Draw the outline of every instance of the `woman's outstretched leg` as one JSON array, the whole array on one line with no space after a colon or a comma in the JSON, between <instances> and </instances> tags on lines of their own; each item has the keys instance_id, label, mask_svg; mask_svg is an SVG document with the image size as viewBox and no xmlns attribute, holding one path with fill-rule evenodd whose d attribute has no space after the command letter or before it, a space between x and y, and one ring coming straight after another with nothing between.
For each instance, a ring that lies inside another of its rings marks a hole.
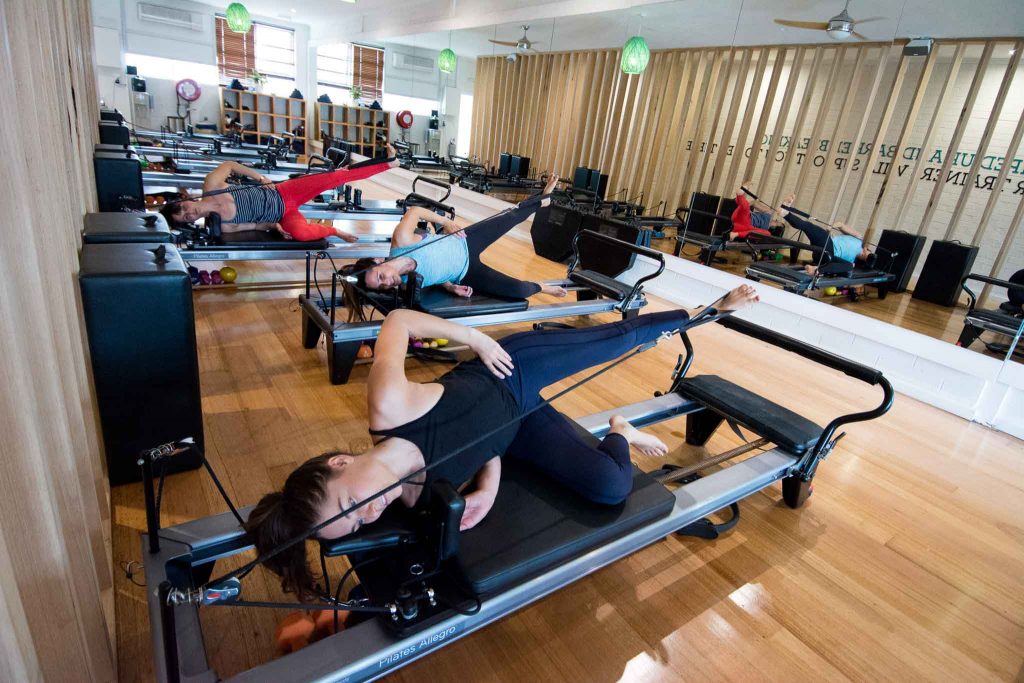
<instances>
[{"instance_id":1,"label":"woman's outstretched leg","mask_svg":"<svg viewBox=\"0 0 1024 683\"><path fill-rule=\"evenodd\" d=\"M577 373L615 359L641 345L655 340L664 333L685 329L689 320L689 314L683 310L673 310L644 315L628 320L587 328L533 331L514 334L501 340L501 345L512 358L513 371L506 383L524 411L535 405L540 392L543 388ZM731 292L721 306L723 310L739 310L757 301L756 290L749 285L742 285Z\"/></svg>"},{"instance_id":2,"label":"woman's outstretched leg","mask_svg":"<svg viewBox=\"0 0 1024 683\"><path fill-rule=\"evenodd\" d=\"M558 179L558 175L552 175L541 194L526 199L515 206L469 226L465 231L466 242L470 257L470 261L479 260L479 255L498 239L506 234L513 228L527 219L537 211L541 206L550 201L549 194L553 190Z\"/></svg>"}]
</instances>

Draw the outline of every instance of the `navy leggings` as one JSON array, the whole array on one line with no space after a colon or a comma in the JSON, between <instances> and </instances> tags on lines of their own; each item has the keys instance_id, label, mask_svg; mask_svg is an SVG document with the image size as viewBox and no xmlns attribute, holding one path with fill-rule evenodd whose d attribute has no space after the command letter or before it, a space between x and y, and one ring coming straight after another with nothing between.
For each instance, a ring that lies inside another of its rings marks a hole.
<instances>
[{"instance_id":1,"label":"navy leggings","mask_svg":"<svg viewBox=\"0 0 1024 683\"><path fill-rule=\"evenodd\" d=\"M664 332L686 327L689 318L685 311L667 311L640 316L634 319L581 329L561 329L516 333L499 342L512 358L514 373L505 381L524 413L542 402L540 390L574 374L614 360L640 345L656 339ZM617 504L626 498L632 489L632 471L628 442L619 434L610 434L596 447L580 435L571 421L548 404L525 418L504 457L524 460L592 501L607 504Z\"/></svg>"},{"instance_id":2,"label":"navy leggings","mask_svg":"<svg viewBox=\"0 0 1024 683\"><path fill-rule=\"evenodd\" d=\"M541 287L536 283L519 280L487 266L480 261L480 255L498 239L532 215L540 206L543 196L538 195L527 199L515 206L468 227L464 232L469 254L469 266L466 274L460 283L470 286L477 292L511 299L525 299L539 292Z\"/></svg>"},{"instance_id":3,"label":"navy leggings","mask_svg":"<svg viewBox=\"0 0 1024 683\"><path fill-rule=\"evenodd\" d=\"M832 256L833 248L828 230L796 215L791 212L787 212L785 219L791 226L807 235L809 242L814 246L824 250Z\"/></svg>"}]
</instances>

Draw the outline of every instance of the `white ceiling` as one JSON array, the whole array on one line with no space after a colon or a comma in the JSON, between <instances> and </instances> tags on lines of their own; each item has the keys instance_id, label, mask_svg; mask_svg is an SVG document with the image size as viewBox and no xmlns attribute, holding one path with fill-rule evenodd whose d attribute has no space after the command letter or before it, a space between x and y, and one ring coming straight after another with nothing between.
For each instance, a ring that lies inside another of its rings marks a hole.
<instances>
[{"instance_id":1,"label":"white ceiling","mask_svg":"<svg viewBox=\"0 0 1024 683\"><path fill-rule=\"evenodd\" d=\"M501 54L509 49L491 45L487 39L516 40L522 33L520 24L530 24L529 38L543 43L541 50L570 50L621 46L629 35L641 32L653 49L738 44L744 45L827 42L831 39L823 32L786 28L773 23L773 17L822 22L841 11L845 0L676 0L668 2L653 0L358 0L354 5L338 0L242 0L253 13L310 24L313 43L384 41L435 49L451 46L462 56ZM987 37L1024 35L1024 0L850 0L849 13L855 18L882 17L856 29L872 40L890 40L896 37Z\"/></svg>"}]
</instances>

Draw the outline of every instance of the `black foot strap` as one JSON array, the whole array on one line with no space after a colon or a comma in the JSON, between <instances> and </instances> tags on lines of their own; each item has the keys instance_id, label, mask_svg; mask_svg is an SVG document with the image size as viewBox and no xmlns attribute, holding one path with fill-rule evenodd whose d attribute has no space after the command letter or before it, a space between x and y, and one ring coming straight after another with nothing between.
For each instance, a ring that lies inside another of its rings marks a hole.
<instances>
[{"instance_id":1,"label":"black foot strap","mask_svg":"<svg viewBox=\"0 0 1024 683\"><path fill-rule=\"evenodd\" d=\"M537 322L533 324L533 330L538 331L553 329L576 329L575 326L565 323L550 321L545 322Z\"/></svg>"},{"instance_id":2,"label":"black foot strap","mask_svg":"<svg viewBox=\"0 0 1024 683\"><path fill-rule=\"evenodd\" d=\"M676 534L684 536L691 536L708 540L713 540L730 530L738 523L740 516L740 511L737 503L733 503L728 507L731 511L732 515L727 521L717 524L706 518L698 520L677 531Z\"/></svg>"},{"instance_id":3,"label":"black foot strap","mask_svg":"<svg viewBox=\"0 0 1024 683\"><path fill-rule=\"evenodd\" d=\"M730 530L738 524L740 513L738 503L732 503L729 507L732 514L730 518L724 522L716 524L706 517L692 523L675 532L677 535L698 537L707 540L713 540ZM658 470L652 471L651 475L657 479L659 474L667 474L682 468L678 465L670 464L665 464ZM699 474L695 473L674 482L681 485L690 483L700 478Z\"/></svg>"}]
</instances>

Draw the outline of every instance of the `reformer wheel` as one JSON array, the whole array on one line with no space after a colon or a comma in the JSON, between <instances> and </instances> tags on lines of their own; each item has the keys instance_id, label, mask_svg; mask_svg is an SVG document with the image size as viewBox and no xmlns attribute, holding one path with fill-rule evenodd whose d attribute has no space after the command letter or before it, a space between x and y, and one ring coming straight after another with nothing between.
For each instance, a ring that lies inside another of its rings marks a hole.
<instances>
[{"instance_id":1,"label":"reformer wheel","mask_svg":"<svg viewBox=\"0 0 1024 683\"><path fill-rule=\"evenodd\" d=\"M812 481L806 481L797 476L790 476L783 479L782 486L783 499L787 506L793 509L798 509L803 505L813 492L813 485Z\"/></svg>"}]
</instances>

